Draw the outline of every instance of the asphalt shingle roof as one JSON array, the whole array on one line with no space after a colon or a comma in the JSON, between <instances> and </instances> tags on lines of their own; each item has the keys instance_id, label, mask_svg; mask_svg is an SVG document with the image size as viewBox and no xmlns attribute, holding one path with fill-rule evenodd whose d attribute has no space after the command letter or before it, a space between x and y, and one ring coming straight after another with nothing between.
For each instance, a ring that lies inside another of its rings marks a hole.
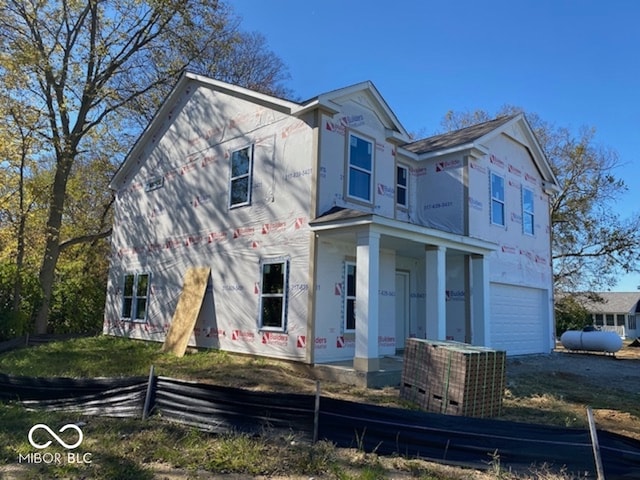
<instances>
[{"instance_id":1,"label":"asphalt shingle roof","mask_svg":"<svg viewBox=\"0 0 640 480\"><path fill-rule=\"evenodd\" d=\"M512 119L517 115L504 116L488 121L450 132L430 137L403 145L403 148L417 154L421 154L454 147L470 143L478 139L504 124Z\"/></svg>"},{"instance_id":2,"label":"asphalt shingle roof","mask_svg":"<svg viewBox=\"0 0 640 480\"><path fill-rule=\"evenodd\" d=\"M592 313L627 313L632 311L636 311L637 305L640 300L640 292L598 292L594 294L602 299L601 301L586 299L581 302L586 309Z\"/></svg>"}]
</instances>

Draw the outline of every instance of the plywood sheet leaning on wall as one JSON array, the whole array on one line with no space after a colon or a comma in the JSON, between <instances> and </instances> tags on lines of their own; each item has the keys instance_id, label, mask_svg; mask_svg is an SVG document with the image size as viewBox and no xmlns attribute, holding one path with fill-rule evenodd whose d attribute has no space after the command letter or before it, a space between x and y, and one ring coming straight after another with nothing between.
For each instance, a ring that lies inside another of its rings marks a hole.
<instances>
[{"instance_id":1,"label":"plywood sheet leaning on wall","mask_svg":"<svg viewBox=\"0 0 640 480\"><path fill-rule=\"evenodd\" d=\"M184 356L192 332L194 328L200 311L210 275L210 267L194 267L189 269L185 272L183 286L173 318L166 338L163 347L163 352L171 352L179 357Z\"/></svg>"}]
</instances>

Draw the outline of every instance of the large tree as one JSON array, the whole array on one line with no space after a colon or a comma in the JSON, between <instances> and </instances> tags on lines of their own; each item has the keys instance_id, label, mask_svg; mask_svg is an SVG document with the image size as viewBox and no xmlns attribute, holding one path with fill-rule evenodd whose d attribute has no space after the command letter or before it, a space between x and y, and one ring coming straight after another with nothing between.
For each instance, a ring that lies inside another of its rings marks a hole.
<instances>
[{"instance_id":1,"label":"large tree","mask_svg":"<svg viewBox=\"0 0 640 480\"><path fill-rule=\"evenodd\" d=\"M113 168L130 148L132 142L182 70L191 69L220 78L231 78L241 83L245 78L251 87L283 96L288 91L281 85L287 74L280 60L266 49L263 38L242 33L238 28L238 20L224 3L205 0L0 0L0 92L7 104L18 105L20 111L45 121L37 129L23 130L37 133L40 149L30 153L29 160L49 167L51 174L47 192L44 249L38 275L41 289L41 303L35 319L35 332L44 333L47 329L51 298L58 261L64 249L109 235L107 215L112 200L107 192L106 183ZM81 201L70 202L68 192L71 179L83 172L100 172L95 178L104 180L98 185L88 183L96 194L74 195L87 202L94 220L79 220ZM251 58L266 76L248 77L243 70L236 74L234 68L251 68ZM256 60L264 60L273 70L266 69Z\"/></svg>"},{"instance_id":2,"label":"large tree","mask_svg":"<svg viewBox=\"0 0 640 480\"><path fill-rule=\"evenodd\" d=\"M621 272L627 273L637 271L640 258L640 217L637 213L629 218L623 218L616 211L616 204L627 189L624 181L616 176L616 170L621 166L617 153L611 148L603 146L596 141L594 127L582 127L576 133L565 127L559 127L542 119L537 114L528 112L526 116L551 165L553 171L559 183L560 190L550 201L552 228L552 253L555 289L560 292L591 291L613 286ZM493 117L518 113L523 111L520 107L506 106L493 116L482 110L471 112L448 112L442 122L442 128L449 131L487 120Z\"/></svg>"}]
</instances>

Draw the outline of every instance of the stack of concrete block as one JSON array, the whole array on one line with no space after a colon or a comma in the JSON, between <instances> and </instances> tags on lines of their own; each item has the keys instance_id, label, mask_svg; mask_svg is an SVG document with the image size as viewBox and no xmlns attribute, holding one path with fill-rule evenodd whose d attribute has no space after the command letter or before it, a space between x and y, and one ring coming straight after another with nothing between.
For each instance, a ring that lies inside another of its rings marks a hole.
<instances>
[{"instance_id":1,"label":"stack of concrete block","mask_svg":"<svg viewBox=\"0 0 640 480\"><path fill-rule=\"evenodd\" d=\"M424 411L455 415L478 417L491 417L500 415L505 382L506 352L454 342L435 341L410 338L406 343L400 393L401 398L414 402Z\"/></svg>"}]
</instances>

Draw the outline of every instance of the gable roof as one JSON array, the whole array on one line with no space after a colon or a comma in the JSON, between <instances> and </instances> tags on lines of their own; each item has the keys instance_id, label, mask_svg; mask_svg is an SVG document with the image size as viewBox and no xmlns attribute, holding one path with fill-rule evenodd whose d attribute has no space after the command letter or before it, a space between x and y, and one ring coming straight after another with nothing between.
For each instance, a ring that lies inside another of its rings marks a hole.
<instances>
[{"instance_id":1,"label":"gable roof","mask_svg":"<svg viewBox=\"0 0 640 480\"><path fill-rule=\"evenodd\" d=\"M640 292L597 292L589 295L580 295L578 299L581 304L591 313L622 313L635 312L640 301Z\"/></svg>"},{"instance_id":2,"label":"gable roof","mask_svg":"<svg viewBox=\"0 0 640 480\"><path fill-rule=\"evenodd\" d=\"M340 102L359 94L366 97L386 127L386 135L389 140L393 140L399 144L405 143L410 137L394 113L371 81L367 81L327 92L302 102L287 100L207 77L189 72L183 72L173 89L164 101L148 125L142 133L114 175L110 183L110 188L117 190L119 185L125 181L129 173L136 165L136 160L143 152L148 142L158 130L162 128L164 118L169 117L171 112L191 83L195 82L208 88L270 108L294 116L300 116L315 109L320 109L332 114L340 111Z\"/></svg>"},{"instance_id":3,"label":"gable roof","mask_svg":"<svg viewBox=\"0 0 640 480\"><path fill-rule=\"evenodd\" d=\"M522 146L529 152L530 156L543 180L543 190L550 192L559 191L558 182L552 170L548 160L523 113L519 113L514 115L501 117L447 133L437 135L403 145L400 147L418 160L423 160L447 154L469 150L473 156L481 156L489 153L485 145L488 140L499 135L504 135ZM519 127L525 139L515 138L510 131L515 126Z\"/></svg>"},{"instance_id":4,"label":"gable roof","mask_svg":"<svg viewBox=\"0 0 640 480\"><path fill-rule=\"evenodd\" d=\"M368 100L376 111L380 115L380 119L387 129L387 137L393 138L400 144L405 143L409 140L410 136L397 117L374 85L372 81L365 81L353 85L337 89L321 94L301 103L300 107L295 113L298 115L314 108L321 108L331 113L336 113L340 110L340 106L344 100L356 97L358 95L364 95Z\"/></svg>"},{"instance_id":5,"label":"gable roof","mask_svg":"<svg viewBox=\"0 0 640 480\"><path fill-rule=\"evenodd\" d=\"M402 147L416 154L421 154L457 147L471 143L479 139L515 117L516 116L503 116L498 118L446 133L437 135L423 139L404 145Z\"/></svg>"}]
</instances>

